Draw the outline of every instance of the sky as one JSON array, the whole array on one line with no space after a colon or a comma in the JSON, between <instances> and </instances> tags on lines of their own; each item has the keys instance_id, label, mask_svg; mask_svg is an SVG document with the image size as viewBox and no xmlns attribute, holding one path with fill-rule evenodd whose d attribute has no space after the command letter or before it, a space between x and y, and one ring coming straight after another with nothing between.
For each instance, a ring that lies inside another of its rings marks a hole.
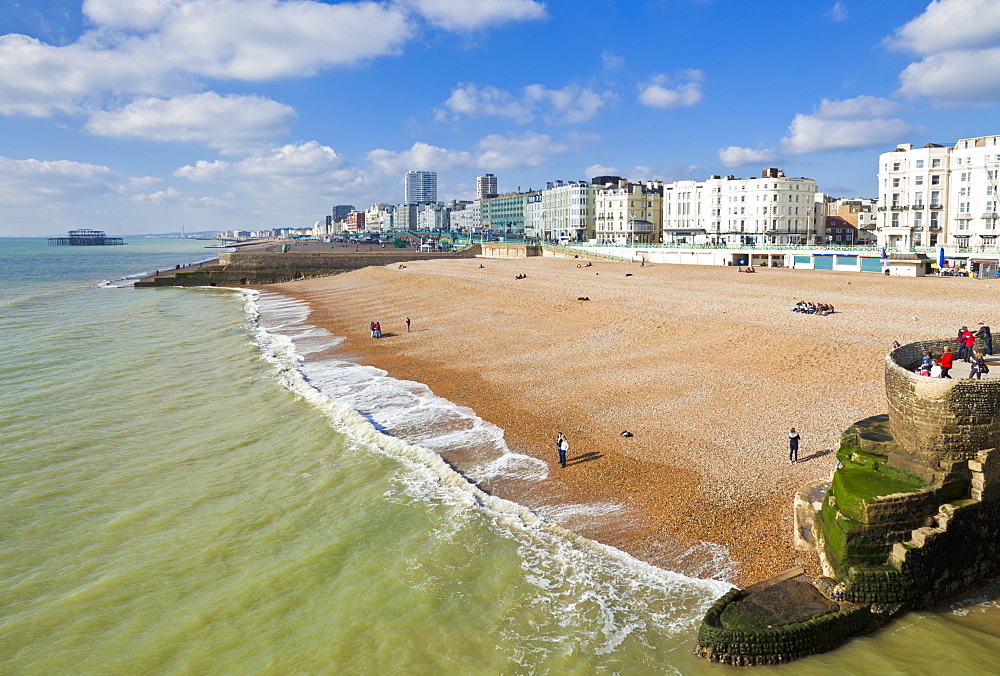
<instances>
[{"instance_id":1,"label":"sky","mask_svg":"<svg viewBox=\"0 0 1000 676\"><path fill-rule=\"evenodd\" d=\"M1000 0L770 0L404 0L345 2L302 0L5 0L0 6L0 236L53 236L84 226L115 235L310 226L340 203L364 209L376 202L401 203L405 171L436 170L440 201L474 198L476 176L494 172L501 192L543 188L546 182L613 174L635 181L704 179L713 174L757 177L765 166L817 180L819 190L838 197L876 197L877 156L903 142L953 144L961 138L1000 134Z\"/></svg>"}]
</instances>

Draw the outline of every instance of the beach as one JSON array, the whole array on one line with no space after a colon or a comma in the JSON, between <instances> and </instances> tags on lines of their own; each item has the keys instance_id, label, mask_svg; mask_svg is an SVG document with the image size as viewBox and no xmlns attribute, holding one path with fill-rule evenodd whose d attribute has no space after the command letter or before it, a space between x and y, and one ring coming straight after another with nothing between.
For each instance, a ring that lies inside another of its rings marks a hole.
<instances>
[{"instance_id":1,"label":"beach","mask_svg":"<svg viewBox=\"0 0 1000 676\"><path fill-rule=\"evenodd\" d=\"M309 322L346 339L332 349L399 379L416 381L503 429L510 449L548 462L548 478L533 482L500 477L482 482L483 489L545 513L559 515L565 526L659 566L687 574L719 577L743 586L800 564L813 577L820 573L815 555L792 550L792 499L804 483L830 477L839 436L853 421L886 411L882 360L893 343L954 336L961 325L976 326L995 297L996 282L959 278L892 278L881 275L764 268L753 275L722 267L650 265L566 258L534 258L509 260L418 261L268 287L309 304ZM798 299L835 305L836 313L825 317L790 312ZM569 466L559 468L554 439L560 430L570 439ZM789 462L787 434L793 426L803 435L798 464ZM459 450L443 457L461 471L468 461ZM384 338L373 340L368 329L373 320L381 323Z\"/></svg>"}]
</instances>

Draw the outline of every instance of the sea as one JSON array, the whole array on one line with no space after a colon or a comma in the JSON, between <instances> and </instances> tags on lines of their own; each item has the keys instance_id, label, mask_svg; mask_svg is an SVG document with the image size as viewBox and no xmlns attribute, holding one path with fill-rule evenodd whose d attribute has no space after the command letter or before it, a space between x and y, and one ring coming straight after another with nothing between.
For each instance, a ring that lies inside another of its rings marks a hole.
<instances>
[{"instance_id":1,"label":"sea","mask_svg":"<svg viewBox=\"0 0 1000 676\"><path fill-rule=\"evenodd\" d=\"M130 281L142 273L215 257L206 241L175 238L127 238L125 247L48 246L45 239L0 239L0 674L731 674L737 669L704 661L692 655L698 624L709 604L731 587L728 580L687 577L584 538L551 519L479 489L482 478L505 472L524 481L545 481L546 467L505 447L503 432L417 383L398 380L336 350L340 339L308 324L309 307L279 294L237 289L134 289ZM883 630L829 653L753 674L979 674L1000 672L1000 583L995 582L932 611L910 613ZM484 450L484 466L461 475L440 459L439 450L456 446Z\"/></svg>"}]
</instances>

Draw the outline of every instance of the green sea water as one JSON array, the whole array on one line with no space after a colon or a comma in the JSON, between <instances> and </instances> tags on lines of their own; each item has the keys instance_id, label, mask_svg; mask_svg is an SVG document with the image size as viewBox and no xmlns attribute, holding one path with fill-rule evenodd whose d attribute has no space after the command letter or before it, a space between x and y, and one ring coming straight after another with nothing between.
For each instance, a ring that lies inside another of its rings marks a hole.
<instances>
[{"instance_id":1,"label":"green sea water","mask_svg":"<svg viewBox=\"0 0 1000 676\"><path fill-rule=\"evenodd\" d=\"M124 247L46 247L44 240L0 240L0 674L270 673L443 674L735 673L734 669L705 663L690 655L697 625L707 605L728 588L724 582L694 579L649 566L608 547L584 540L511 503L491 497L439 460L434 450L448 443L495 445L489 429L418 388L319 354L336 340L303 324L308 309L275 297L228 290L134 289L100 284L132 273L210 257L201 241L133 239ZM1000 587L994 584L934 612L910 614L885 630L828 654L753 673L991 673L1000 657ZM537 481L530 464L505 451L503 467ZM428 436L425 415L437 415L448 435Z\"/></svg>"}]
</instances>

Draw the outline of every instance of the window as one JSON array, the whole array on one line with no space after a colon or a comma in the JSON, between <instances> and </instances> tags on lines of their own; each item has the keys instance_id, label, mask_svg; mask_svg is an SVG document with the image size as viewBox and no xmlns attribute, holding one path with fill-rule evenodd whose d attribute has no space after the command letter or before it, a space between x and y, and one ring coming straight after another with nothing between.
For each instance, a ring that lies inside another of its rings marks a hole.
<instances>
[{"instance_id":1,"label":"window","mask_svg":"<svg viewBox=\"0 0 1000 676\"><path fill-rule=\"evenodd\" d=\"M941 183L941 176L939 175L931 175L931 182L930 180L931 185L940 185Z\"/></svg>"},{"instance_id":2,"label":"window","mask_svg":"<svg viewBox=\"0 0 1000 676\"><path fill-rule=\"evenodd\" d=\"M914 177L914 181L915 185L923 185L924 179L925 178L921 175Z\"/></svg>"},{"instance_id":3,"label":"window","mask_svg":"<svg viewBox=\"0 0 1000 676\"><path fill-rule=\"evenodd\" d=\"M932 159L931 169L932 168L940 168L941 166L941 159L939 158L935 158L937 159Z\"/></svg>"},{"instance_id":4,"label":"window","mask_svg":"<svg viewBox=\"0 0 1000 676\"><path fill-rule=\"evenodd\" d=\"M968 193L968 188L964 187L962 187L959 192L959 196L962 197L966 197Z\"/></svg>"},{"instance_id":5,"label":"window","mask_svg":"<svg viewBox=\"0 0 1000 676\"><path fill-rule=\"evenodd\" d=\"M940 214L936 211L930 212L930 225L932 229L939 227L939 218Z\"/></svg>"},{"instance_id":6,"label":"window","mask_svg":"<svg viewBox=\"0 0 1000 676\"><path fill-rule=\"evenodd\" d=\"M915 168L919 169L924 168L924 161L923 159L919 159L915 161Z\"/></svg>"},{"instance_id":7,"label":"window","mask_svg":"<svg viewBox=\"0 0 1000 676\"><path fill-rule=\"evenodd\" d=\"M923 207L923 192L914 192L914 199L913 206L919 208Z\"/></svg>"},{"instance_id":8,"label":"window","mask_svg":"<svg viewBox=\"0 0 1000 676\"><path fill-rule=\"evenodd\" d=\"M901 193L893 193L892 196L891 205L892 207L896 207L900 206L899 202L900 194Z\"/></svg>"},{"instance_id":9,"label":"window","mask_svg":"<svg viewBox=\"0 0 1000 676\"><path fill-rule=\"evenodd\" d=\"M896 188L900 187L900 178L893 178L892 181L892 188Z\"/></svg>"},{"instance_id":10,"label":"window","mask_svg":"<svg viewBox=\"0 0 1000 676\"><path fill-rule=\"evenodd\" d=\"M959 202L959 207L958 212L961 213L969 213L969 203L967 202Z\"/></svg>"},{"instance_id":11,"label":"window","mask_svg":"<svg viewBox=\"0 0 1000 676\"><path fill-rule=\"evenodd\" d=\"M923 212L919 211L914 213L914 217L913 224L914 222L914 227L919 228L923 228Z\"/></svg>"},{"instance_id":12,"label":"window","mask_svg":"<svg viewBox=\"0 0 1000 676\"><path fill-rule=\"evenodd\" d=\"M931 191L931 206L940 206L940 191Z\"/></svg>"},{"instance_id":13,"label":"window","mask_svg":"<svg viewBox=\"0 0 1000 676\"><path fill-rule=\"evenodd\" d=\"M892 170L895 171L899 171L900 169L900 162L894 162L892 165Z\"/></svg>"},{"instance_id":14,"label":"window","mask_svg":"<svg viewBox=\"0 0 1000 676\"><path fill-rule=\"evenodd\" d=\"M966 182L968 181L969 173L967 172L961 172L960 175L960 182Z\"/></svg>"},{"instance_id":15,"label":"window","mask_svg":"<svg viewBox=\"0 0 1000 676\"><path fill-rule=\"evenodd\" d=\"M899 214L898 212L894 212L891 216L891 227L899 227Z\"/></svg>"}]
</instances>

